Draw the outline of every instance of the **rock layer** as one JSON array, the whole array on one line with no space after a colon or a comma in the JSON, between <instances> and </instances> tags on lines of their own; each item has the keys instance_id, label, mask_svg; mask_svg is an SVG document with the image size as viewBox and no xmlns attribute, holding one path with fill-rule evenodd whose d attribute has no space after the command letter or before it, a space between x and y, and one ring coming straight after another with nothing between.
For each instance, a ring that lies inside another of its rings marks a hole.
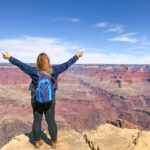
<instances>
[{"instance_id":1,"label":"rock layer","mask_svg":"<svg viewBox=\"0 0 150 150\"><path fill-rule=\"evenodd\" d=\"M56 119L59 127L70 127L78 131L81 131L86 128L90 129L109 120L119 118L142 127L149 131L150 127L150 66L146 65L78 65L74 65L65 72L58 77L58 90L56 96ZM3 121L3 117L8 115L17 119L21 118L24 122L28 122L32 123L32 112L30 100L30 94L28 90L28 86L31 80L29 76L26 75L21 71L17 68L13 66L4 64L3 66L1 63L0 68L1 75L0 82L0 122Z\"/></svg>"}]
</instances>

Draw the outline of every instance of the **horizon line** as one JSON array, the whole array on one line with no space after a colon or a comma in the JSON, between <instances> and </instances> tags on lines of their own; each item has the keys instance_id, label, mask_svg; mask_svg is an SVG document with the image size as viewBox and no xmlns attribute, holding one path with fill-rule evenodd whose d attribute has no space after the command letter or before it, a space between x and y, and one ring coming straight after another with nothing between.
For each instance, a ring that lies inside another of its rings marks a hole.
<instances>
[{"instance_id":1,"label":"horizon line","mask_svg":"<svg viewBox=\"0 0 150 150\"><path fill-rule=\"evenodd\" d=\"M73 65L93 65L93 66L97 66L97 65L139 65L140 67L141 65L147 65L150 66L150 64L106 64L107 63L91 64L90 63L88 64L88 63L86 63L85 64L83 63L83 64L73 64ZM3 63L3 62L0 62L0 66L2 66L2 65L7 65L7 66L15 66L15 65L12 64L8 62ZM25 63L30 65L35 65L36 63ZM52 64L52 65L59 65L59 64ZM17 66L16 66L17 67Z\"/></svg>"}]
</instances>

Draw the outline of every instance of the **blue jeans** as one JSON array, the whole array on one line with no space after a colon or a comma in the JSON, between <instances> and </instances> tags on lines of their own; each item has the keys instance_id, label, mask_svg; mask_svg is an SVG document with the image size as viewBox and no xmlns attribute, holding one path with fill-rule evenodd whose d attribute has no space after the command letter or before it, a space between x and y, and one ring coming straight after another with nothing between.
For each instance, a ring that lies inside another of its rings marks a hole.
<instances>
[{"instance_id":1,"label":"blue jeans","mask_svg":"<svg viewBox=\"0 0 150 150\"><path fill-rule=\"evenodd\" d=\"M57 125L55 121L55 103L41 103L34 101L32 104L33 111L33 115L34 119L32 127L33 137L34 135L35 140L40 140L41 132L41 125L43 114L44 112L46 120L46 121L48 125L48 130L51 137L51 140L57 140Z\"/></svg>"}]
</instances>

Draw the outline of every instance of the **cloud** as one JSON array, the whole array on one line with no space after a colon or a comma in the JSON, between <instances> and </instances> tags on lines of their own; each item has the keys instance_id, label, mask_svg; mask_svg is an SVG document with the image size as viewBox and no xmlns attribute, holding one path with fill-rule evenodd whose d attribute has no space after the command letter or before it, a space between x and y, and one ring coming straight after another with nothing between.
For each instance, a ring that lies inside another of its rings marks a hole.
<instances>
[{"instance_id":1,"label":"cloud","mask_svg":"<svg viewBox=\"0 0 150 150\"><path fill-rule=\"evenodd\" d=\"M137 33L126 33L128 34L123 34L116 37L114 37L108 40L111 41L115 41L124 42L133 43L137 43L138 41L137 36L136 38Z\"/></svg>"},{"instance_id":2,"label":"cloud","mask_svg":"<svg viewBox=\"0 0 150 150\"><path fill-rule=\"evenodd\" d=\"M148 56L142 56L144 57L138 56L140 57L136 56L133 56L125 54L110 54L100 53L96 53L92 52L94 53L85 53L85 56L81 59L78 61L82 64L87 64L85 63L90 64L149 64L150 62L150 55Z\"/></svg>"},{"instance_id":3,"label":"cloud","mask_svg":"<svg viewBox=\"0 0 150 150\"><path fill-rule=\"evenodd\" d=\"M79 23L80 22L80 18L65 18L65 20L75 23Z\"/></svg>"},{"instance_id":4,"label":"cloud","mask_svg":"<svg viewBox=\"0 0 150 150\"><path fill-rule=\"evenodd\" d=\"M106 22L97 22L99 23L95 24L96 27L101 28L107 27L108 23Z\"/></svg>"},{"instance_id":5,"label":"cloud","mask_svg":"<svg viewBox=\"0 0 150 150\"><path fill-rule=\"evenodd\" d=\"M52 21L66 21L74 23L78 23L82 20L79 18L71 18L65 17L67 18L56 18Z\"/></svg>"},{"instance_id":6,"label":"cloud","mask_svg":"<svg viewBox=\"0 0 150 150\"><path fill-rule=\"evenodd\" d=\"M124 25L110 25L109 29L106 31L111 32L116 32L120 33L124 32Z\"/></svg>"},{"instance_id":7,"label":"cloud","mask_svg":"<svg viewBox=\"0 0 150 150\"><path fill-rule=\"evenodd\" d=\"M46 37L38 37L24 36L24 37L8 39L0 39L0 51L7 51L13 56L24 62L30 63L29 62L35 63L37 58L38 54L42 52L46 52L49 56L52 64L60 64L65 62L75 55L75 53L79 50L84 51L83 57L79 59L76 63L77 64L149 64L150 62L150 56L135 56L123 54L106 53L105 51L100 50L93 48L85 48L78 44L72 42L64 41L63 39ZM1 64L3 62L9 62L1 58L0 59Z\"/></svg>"},{"instance_id":8,"label":"cloud","mask_svg":"<svg viewBox=\"0 0 150 150\"><path fill-rule=\"evenodd\" d=\"M0 40L0 51L8 51L11 55L20 59L23 61L28 62L35 62L36 60L37 55L42 52L46 52L50 57L52 62L58 64L56 63L61 63L75 54L76 50L79 49L79 45L69 42L69 43L64 42L62 39L57 38L41 37L37 37L25 36L23 37L11 39L6 39ZM6 62L5 60L1 59L1 62Z\"/></svg>"},{"instance_id":9,"label":"cloud","mask_svg":"<svg viewBox=\"0 0 150 150\"><path fill-rule=\"evenodd\" d=\"M100 22L99 22L95 24L96 27L101 28L105 28L107 32L115 32L120 33L124 32L124 28L125 26L121 24L114 24L106 22L102 22L104 21Z\"/></svg>"}]
</instances>

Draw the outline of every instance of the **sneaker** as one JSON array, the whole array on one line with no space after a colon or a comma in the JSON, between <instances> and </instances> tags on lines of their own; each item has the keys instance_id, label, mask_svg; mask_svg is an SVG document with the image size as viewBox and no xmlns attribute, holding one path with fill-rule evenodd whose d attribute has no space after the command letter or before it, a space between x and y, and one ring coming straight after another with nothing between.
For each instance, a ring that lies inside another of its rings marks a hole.
<instances>
[{"instance_id":1,"label":"sneaker","mask_svg":"<svg viewBox=\"0 0 150 150\"><path fill-rule=\"evenodd\" d=\"M36 148L40 148L43 144L44 143L40 140L36 140L38 141L35 141L35 146Z\"/></svg>"},{"instance_id":2,"label":"sneaker","mask_svg":"<svg viewBox=\"0 0 150 150\"><path fill-rule=\"evenodd\" d=\"M54 149L56 149L57 140L52 140L50 145L52 145L50 146Z\"/></svg>"}]
</instances>

